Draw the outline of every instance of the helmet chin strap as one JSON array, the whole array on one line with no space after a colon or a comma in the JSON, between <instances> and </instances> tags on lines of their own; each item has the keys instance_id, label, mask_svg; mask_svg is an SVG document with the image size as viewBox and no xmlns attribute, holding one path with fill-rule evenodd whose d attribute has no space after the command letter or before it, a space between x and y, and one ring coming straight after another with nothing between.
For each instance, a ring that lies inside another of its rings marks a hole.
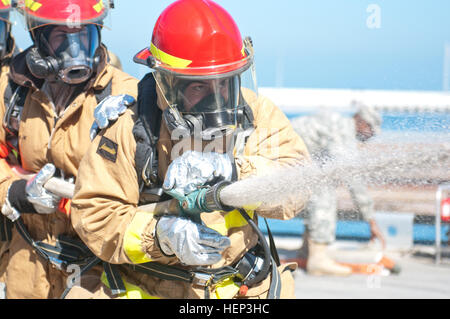
<instances>
[{"instance_id":1,"label":"helmet chin strap","mask_svg":"<svg viewBox=\"0 0 450 319\"><path fill-rule=\"evenodd\" d=\"M175 104L171 104L163 92L165 91L161 87L159 82L155 77L155 82L158 88L157 92L158 96L163 98L165 105L167 105L163 112L163 118L166 125L168 129L171 134L178 134L178 136L191 136L191 128L178 110Z\"/></svg>"}]
</instances>

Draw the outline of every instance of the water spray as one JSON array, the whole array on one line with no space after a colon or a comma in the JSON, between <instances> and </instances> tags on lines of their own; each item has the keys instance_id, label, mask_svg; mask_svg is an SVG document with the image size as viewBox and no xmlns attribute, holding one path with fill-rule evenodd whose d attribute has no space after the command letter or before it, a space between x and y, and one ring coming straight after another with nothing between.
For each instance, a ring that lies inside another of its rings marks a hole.
<instances>
[{"instance_id":1,"label":"water spray","mask_svg":"<svg viewBox=\"0 0 450 319\"><path fill-rule=\"evenodd\" d=\"M314 163L290 167L275 169L266 175L247 178L231 184L221 184L214 187L202 189L188 195L187 200L183 202L182 206L186 213L196 214L200 212L208 212L216 210L230 210L230 208L243 208L251 206L268 207L281 204L287 200L302 201L310 194L315 192L325 185L337 186L354 182L362 182L374 185L399 184L429 185L430 181L426 179L418 180L417 176L421 176L433 169L439 168L445 171L450 165L450 145L438 145L436 149L431 147L425 150L410 148L387 152L373 156L364 153L348 154L320 166Z\"/></svg>"}]
</instances>

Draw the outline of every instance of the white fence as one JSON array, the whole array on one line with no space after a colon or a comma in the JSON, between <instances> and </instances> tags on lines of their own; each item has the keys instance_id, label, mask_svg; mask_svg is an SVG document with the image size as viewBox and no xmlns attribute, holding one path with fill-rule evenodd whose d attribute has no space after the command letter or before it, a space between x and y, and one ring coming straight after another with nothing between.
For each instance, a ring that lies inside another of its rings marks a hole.
<instances>
[{"instance_id":1,"label":"white fence","mask_svg":"<svg viewBox=\"0 0 450 319\"><path fill-rule=\"evenodd\" d=\"M268 97L286 113L293 113L303 111L310 111L322 108L346 109L351 110L353 102L358 102L372 106L381 111L422 112L450 112L450 93L442 91L395 91L373 90L322 89L286 88L275 88L263 87L259 89L259 93Z\"/></svg>"}]
</instances>

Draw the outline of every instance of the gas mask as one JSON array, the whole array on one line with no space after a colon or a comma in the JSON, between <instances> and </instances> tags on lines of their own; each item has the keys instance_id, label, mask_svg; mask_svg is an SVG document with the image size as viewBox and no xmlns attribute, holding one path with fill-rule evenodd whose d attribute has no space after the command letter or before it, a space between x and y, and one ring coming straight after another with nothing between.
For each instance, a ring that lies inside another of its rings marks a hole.
<instances>
[{"instance_id":1,"label":"gas mask","mask_svg":"<svg viewBox=\"0 0 450 319\"><path fill-rule=\"evenodd\" d=\"M36 78L45 79L49 78L60 80L68 84L79 84L85 82L91 77L99 63L100 59L97 53L100 43L100 32L98 27L92 24L88 24L77 28L72 28L65 26L50 25L39 28L35 31L35 47L31 48L26 57L26 62L30 71Z\"/></svg>"}]
</instances>

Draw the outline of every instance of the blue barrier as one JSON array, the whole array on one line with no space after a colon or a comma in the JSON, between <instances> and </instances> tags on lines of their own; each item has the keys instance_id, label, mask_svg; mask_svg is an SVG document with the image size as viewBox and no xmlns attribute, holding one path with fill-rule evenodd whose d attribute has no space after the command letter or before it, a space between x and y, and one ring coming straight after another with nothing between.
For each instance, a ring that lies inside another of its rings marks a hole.
<instances>
[{"instance_id":1,"label":"blue barrier","mask_svg":"<svg viewBox=\"0 0 450 319\"><path fill-rule=\"evenodd\" d=\"M338 221L336 229L336 239L352 239L360 241L368 241L370 238L370 232L369 223L362 221ZM295 218L287 221L267 219L270 230L273 235L282 236L302 236L305 230L303 219L299 218ZM419 224L413 224L413 242L416 244L435 244L435 225ZM448 243L448 238L447 233L450 229L450 225L446 224L441 225L441 240L442 244ZM259 218L260 229L267 235L267 232L264 220Z\"/></svg>"}]
</instances>

